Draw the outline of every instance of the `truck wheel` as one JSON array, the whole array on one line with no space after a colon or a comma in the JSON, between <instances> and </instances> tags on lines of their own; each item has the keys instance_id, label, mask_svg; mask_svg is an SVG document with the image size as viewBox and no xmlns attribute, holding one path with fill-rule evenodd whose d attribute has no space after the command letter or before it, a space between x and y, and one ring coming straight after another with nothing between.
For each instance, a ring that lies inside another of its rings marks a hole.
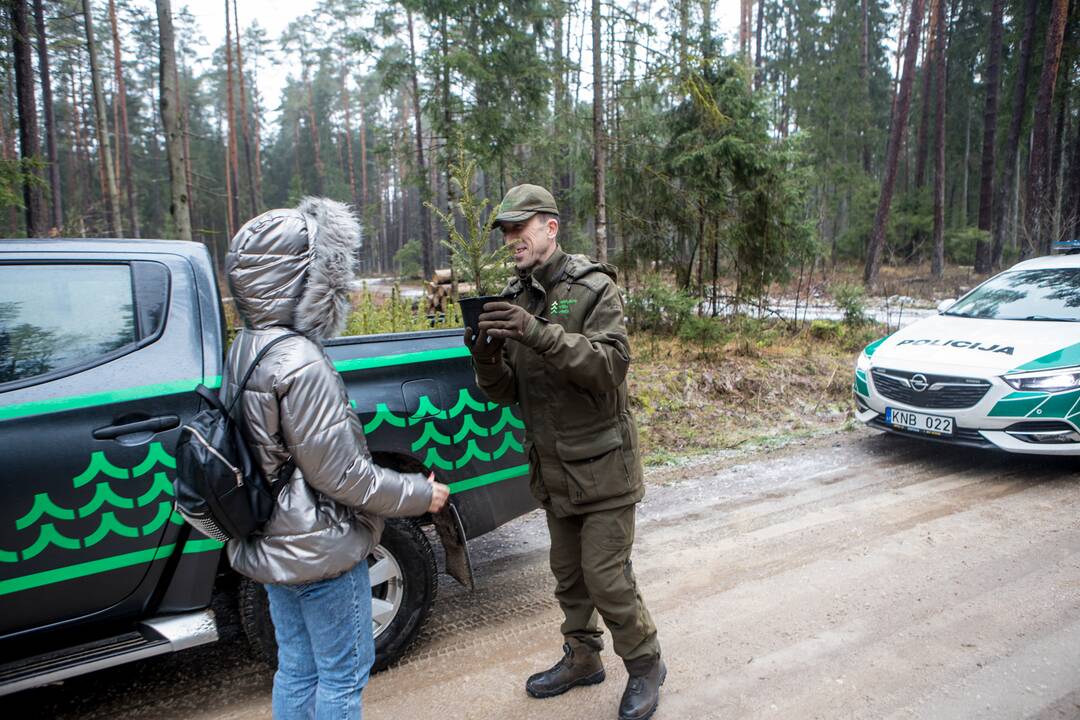
<instances>
[{"instance_id":1,"label":"truck wheel","mask_svg":"<svg viewBox=\"0 0 1080 720\"><path fill-rule=\"evenodd\" d=\"M379 671L396 661L405 653L416 638L427 619L437 594L437 572L435 556L430 544L420 527L408 520L387 520L380 543L369 560L373 600L373 628L376 656L373 671Z\"/></svg>"},{"instance_id":2,"label":"truck wheel","mask_svg":"<svg viewBox=\"0 0 1080 720\"><path fill-rule=\"evenodd\" d=\"M423 531L409 520L387 520L381 540L368 561L372 587L372 612L374 641L376 654L373 671L382 670L400 658L416 638L430 612L437 590L437 572L434 553ZM276 664L277 648L266 593L261 585L245 578L241 583L239 598L240 617L245 634L254 652L262 659L272 665Z\"/></svg>"}]
</instances>

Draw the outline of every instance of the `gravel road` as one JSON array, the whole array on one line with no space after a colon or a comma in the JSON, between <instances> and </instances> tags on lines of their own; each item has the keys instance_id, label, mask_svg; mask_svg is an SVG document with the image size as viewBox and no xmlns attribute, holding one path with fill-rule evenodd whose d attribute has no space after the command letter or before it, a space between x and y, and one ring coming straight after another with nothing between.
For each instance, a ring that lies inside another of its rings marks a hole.
<instances>
[{"instance_id":1,"label":"gravel road","mask_svg":"<svg viewBox=\"0 0 1080 720\"><path fill-rule=\"evenodd\" d=\"M713 459L649 472L651 487L640 512L634 567L660 632L669 669L657 720L703 718L1080 718L1080 461L1002 455L872 434L861 430L764 453ZM403 663L374 677L364 695L367 719L613 719L626 674L610 649L606 650L607 682L544 701L529 699L522 688L526 675L551 663L559 653L559 611L551 595L543 517L535 512L476 542L473 552L480 587L470 594L442 575L439 601L422 637ZM270 671L250 659L228 610L222 607L223 643L112 670L4 699L7 717L236 719L269 718Z\"/></svg>"}]
</instances>

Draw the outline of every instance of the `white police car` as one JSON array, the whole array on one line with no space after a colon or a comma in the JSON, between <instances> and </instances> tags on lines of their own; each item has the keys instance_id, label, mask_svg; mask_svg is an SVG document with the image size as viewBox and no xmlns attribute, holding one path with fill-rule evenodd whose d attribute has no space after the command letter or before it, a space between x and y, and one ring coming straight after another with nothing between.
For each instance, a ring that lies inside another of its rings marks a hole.
<instances>
[{"instance_id":1,"label":"white police car","mask_svg":"<svg viewBox=\"0 0 1080 720\"><path fill-rule=\"evenodd\" d=\"M867 346L858 358L853 389L858 419L874 428L911 436L1022 453L1080 455L1080 253L1031 259L993 277L956 301L943 301L936 316L924 319Z\"/></svg>"}]
</instances>

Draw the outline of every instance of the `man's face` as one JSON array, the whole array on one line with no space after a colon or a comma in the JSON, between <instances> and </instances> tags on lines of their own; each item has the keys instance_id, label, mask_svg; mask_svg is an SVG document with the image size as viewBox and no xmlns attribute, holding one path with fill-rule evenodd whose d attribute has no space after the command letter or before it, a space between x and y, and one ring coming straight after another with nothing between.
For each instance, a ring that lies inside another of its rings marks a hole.
<instances>
[{"instance_id":1,"label":"man's face","mask_svg":"<svg viewBox=\"0 0 1080 720\"><path fill-rule=\"evenodd\" d=\"M500 223L504 241L510 248L514 264L518 271L530 272L547 260L555 252L558 221L553 218L546 218L538 214L525 221L513 223Z\"/></svg>"}]
</instances>

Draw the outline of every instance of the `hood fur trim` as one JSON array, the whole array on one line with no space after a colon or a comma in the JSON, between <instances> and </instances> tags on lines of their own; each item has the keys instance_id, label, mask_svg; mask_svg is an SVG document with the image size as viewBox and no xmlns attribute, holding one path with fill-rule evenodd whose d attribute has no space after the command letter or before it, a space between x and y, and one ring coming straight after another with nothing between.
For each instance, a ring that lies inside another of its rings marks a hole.
<instances>
[{"instance_id":1,"label":"hood fur trim","mask_svg":"<svg viewBox=\"0 0 1080 720\"><path fill-rule=\"evenodd\" d=\"M351 284L355 275L356 258L355 253L361 242L361 226L348 205L328 198L304 197L296 208L309 220L309 244L311 257L304 291L295 314L295 327L307 336L317 339L328 339L340 334L344 328L351 306L350 298Z\"/></svg>"}]
</instances>

